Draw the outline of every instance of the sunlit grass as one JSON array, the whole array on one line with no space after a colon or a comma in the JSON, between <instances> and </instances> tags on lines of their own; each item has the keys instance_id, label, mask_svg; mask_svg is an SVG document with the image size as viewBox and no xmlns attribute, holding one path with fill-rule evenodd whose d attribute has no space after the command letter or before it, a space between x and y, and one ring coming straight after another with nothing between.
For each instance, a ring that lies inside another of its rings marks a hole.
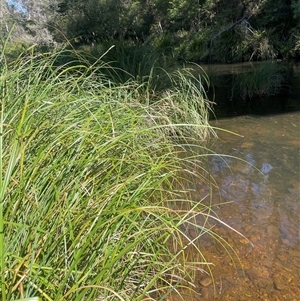
<instances>
[{"instance_id":1,"label":"sunlit grass","mask_svg":"<svg viewBox=\"0 0 300 301\"><path fill-rule=\"evenodd\" d=\"M208 172L200 168L198 172L192 168L199 153L184 155L187 148L178 144L176 137L187 143L188 139L195 139L199 142L204 141L212 131L208 124L209 103L206 99L200 80L180 73L170 77L171 86L154 97L155 91L147 93L140 83L132 81L117 85L101 72L101 68L108 68L107 64L75 64L56 66L60 53L37 55L29 54L13 62L6 63L3 55L0 79L1 107L0 166L0 210L1 301L12 300L37 296L44 300L156 300L164 299L172 290L178 290L180 286L192 288L193 275L209 266L197 242L205 232L211 235L223 245L229 247L213 231L207 223L209 219L217 220L210 207L203 204L204 195L196 199L189 199L190 191L185 189L186 174L191 174L205 185L212 183ZM192 225L199 230L196 239L189 238L185 231L186 225ZM187 250L192 247L199 257L198 262L187 257ZM197 225L198 215L205 217L203 224Z\"/></svg>"}]
</instances>

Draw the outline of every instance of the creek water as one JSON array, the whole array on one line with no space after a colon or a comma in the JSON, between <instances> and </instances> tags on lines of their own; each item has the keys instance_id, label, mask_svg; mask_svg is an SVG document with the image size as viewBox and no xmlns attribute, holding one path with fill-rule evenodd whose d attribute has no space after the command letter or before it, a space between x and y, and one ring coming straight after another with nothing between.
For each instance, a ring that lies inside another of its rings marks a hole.
<instances>
[{"instance_id":1,"label":"creek water","mask_svg":"<svg viewBox=\"0 0 300 301\"><path fill-rule=\"evenodd\" d=\"M184 295L183 300L266 301L295 301L300 300L300 162L300 98L300 65L292 65L293 71L292 80L292 88L288 94L277 96L267 100L274 102L269 111L264 110L264 115L250 114L246 111L237 110L229 103L230 107L226 106L227 100L222 99L216 104L225 107L217 120L211 121L212 125L239 134L239 136L223 131L216 131L219 138L213 143L212 148L219 155L213 156L209 162L211 173L219 187L213 193L213 198L214 209L220 219L243 234L246 237L239 236L235 232L220 224L214 225L214 231L226 240L235 250L240 262L234 254L232 260L224 249L208 238L200 242L202 250L208 261L214 264L211 269L214 276L214 286L203 272L196 276L195 284L197 293ZM281 102L284 97L286 102L284 108L275 102ZM198 192L202 189L195 184ZM193 237L193 231L189 231L190 236ZM221 202L226 204L216 205Z\"/></svg>"}]
</instances>

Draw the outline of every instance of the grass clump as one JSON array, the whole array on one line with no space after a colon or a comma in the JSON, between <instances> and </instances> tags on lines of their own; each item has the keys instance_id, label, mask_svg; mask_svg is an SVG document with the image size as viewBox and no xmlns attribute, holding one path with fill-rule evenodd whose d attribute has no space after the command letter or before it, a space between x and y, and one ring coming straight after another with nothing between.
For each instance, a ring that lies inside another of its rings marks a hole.
<instances>
[{"instance_id":1,"label":"grass clump","mask_svg":"<svg viewBox=\"0 0 300 301\"><path fill-rule=\"evenodd\" d=\"M161 93L161 99L152 104L149 94L134 81L116 85L100 71L103 66L101 61L91 66L85 64L54 66L60 53L31 55L30 53L10 63L6 63L4 54L1 60L0 91L1 95L0 178L0 215L1 301L39 296L43 300L160 300L181 286L190 286L194 272L205 268L206 264L196 240L204 233L213 233L205 224L197 225L196 218L199 214L208 219L212 212L199 200L190 200L183 186L183 167L193 164L194 156L187 157L183 155L184 151L168 133L179 133L197 138L205 138L210 130L206 118L199 109L199 103L203 111L207 103L201 93L201 82L188 80L179 74L173 87ZM187 107L195 112L188 122L185 114L180 124L173 124L180 119L168 117L178 113L170 109L167 116L159 104L173 101L175 96L189 95L196 98L189 107L187 97L182 98L182 111ZM189 239L183 229L188 222L198 229L197 239ZM193 247L199 256L199 261L189 260L186 254L188 247ZM203 181L208 179L186 167L186 171ZM179 201L184 207L171 206Z\"/></svg>"},{"instance_id":2,"label":"grass clump","mask_svg":"<svg viewBox=\"0 0 300 301\"><path fill-rule=\"evenodd\" d=\"M282 67L275 62L271 61L267 61L252 69L252 71L239 74L233 77L233 86L232 90L234 95L240 95L243 99L250 100L255 98L259 98L272 95L278 94L282 89L287 80L287 73L284 67Z\"/></svg>"}]
</instances>

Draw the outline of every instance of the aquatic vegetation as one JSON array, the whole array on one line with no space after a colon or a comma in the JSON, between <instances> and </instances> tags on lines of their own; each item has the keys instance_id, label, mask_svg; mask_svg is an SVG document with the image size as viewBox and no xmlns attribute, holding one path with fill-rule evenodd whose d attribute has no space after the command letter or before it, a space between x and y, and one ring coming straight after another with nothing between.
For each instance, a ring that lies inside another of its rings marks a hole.
<instances>
[{"instance_id":1,"label":"aquatic vegetation","mask_svg":"<svg viewBox=\"0 0 300 301\"><path fill-rule=\"evenodd\" d=\"M286 70L275 62L271 61L266 61L268 62L260 63L258 67L254 67L251 72L245 72L234 76L232 82L232 95L240 95L244 99L252 99L257 97L261 97L265 96L274 95L280 92L287 80L287 74Z\"/></svg>"},{"instance_id":2,"label":"aquatic vegetation","mask_svg":"<svg viewBox=\"0 0 300 301\"><path fill-rule=\"evenodd\" d=\"M59 53L39 54L35 55L30 52L7 64L2 53L0 83L1 98L0 151L0 240L1 300L6 301L37 296L44 300L163 300L169 293L182 287L193 289L193 278L196 273L210 270L197 241L203 234L210 235L233 254L226 242L213 231L208 221L221 223L204 201L210 196L201 195L196 199L189 199L190 192L185 186L187 173L205 185L212 185L209 173L194 171L193 166L204 160L205 147L197 146L197 152L186 154L186 147L180 145L173 135L179 135L180 141L201 141L213 132L207 123L209 104L205 99L200 81L196 77L192 80L180 73L174 77L170 75L172 86L155 97L133 80L116 85L102 68L107 70L108 66L100 61L92 65L68 63L61 66L57 65ZM186 225L192 225L197 231L196 237L190 238L184 230ZM189 257L188 252L192 247L198 255L198 260ZM199 224L199 215L203 222Z\"/></svg>"}]
</instances>

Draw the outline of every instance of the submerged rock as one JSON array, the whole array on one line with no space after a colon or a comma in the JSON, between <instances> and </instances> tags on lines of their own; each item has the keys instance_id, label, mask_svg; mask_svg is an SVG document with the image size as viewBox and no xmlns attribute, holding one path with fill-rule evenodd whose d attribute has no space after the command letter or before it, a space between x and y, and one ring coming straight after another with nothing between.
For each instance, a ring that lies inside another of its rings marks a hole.
<instances>
[{"instance_id":1,"label":"submerged rock","mask_svg":"<svg viewBox=\"0 0 300 301\"><path fill-rule=\"evenodd\" d=\"M284 283L279 279L275 279L274 281L274 285L277 290L284 290L286 287Z\"/></svg>"},{"instance_id":2,"label":"submerged rock","mask_svg":"<svg viewBox=\"0 0 300 301\"><path fill-rule=\"evenodd\" d=\"M209 286L212 282L212 281L211 277L206 277L200 280L200 284L204 287L205 287Z\"/></svg>"}]
</instances>

